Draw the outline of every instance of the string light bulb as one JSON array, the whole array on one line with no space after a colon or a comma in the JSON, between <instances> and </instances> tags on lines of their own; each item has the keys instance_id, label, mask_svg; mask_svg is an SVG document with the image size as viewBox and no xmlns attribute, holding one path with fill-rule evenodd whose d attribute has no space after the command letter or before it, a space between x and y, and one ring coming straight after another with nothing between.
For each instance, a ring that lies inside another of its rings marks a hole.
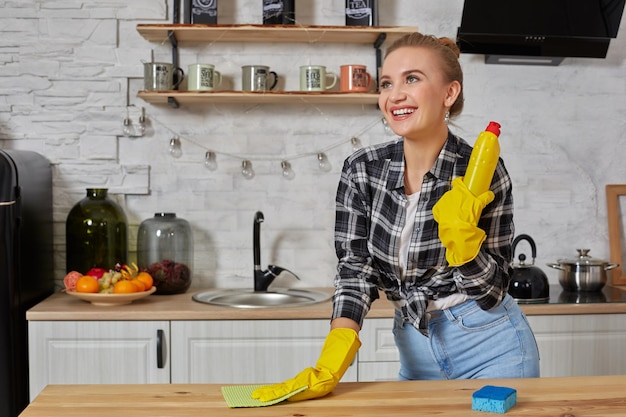
<instances>
[{"instance_id":1,"label":"string light bulb","mask_svg":"<svg viewBox=\"0 0 626 417\"><path fill-rule=\"evenodd\" d=\"M207 151L205 155L205 160L204 164L207 169L211 171L213 171L217 170L218 166L216 159L216 155L215 152L211 151Z\"/></svg>"},{"instance_id":2,"label":"string light bulb","mask_svg":"<svg viewBox=\"0 0 626 417\"><path fill-rule=\"evenodd\" d=\"M180 137L175 136L170 139L169 146L169 153L172 157L177 159L181 157L182 155L182 151L181 142L179 138Z\"/></svg>"},{"instance_id":3,"label":"string light bulb","mask_svg":"<svg viewBox=\"0 0 626 417\"><path fill-rule=\"evenodd\" d=\"M283 178L287 179L288 180L293 180L295 177L295 173L291 166L291 165L287 160L283 160L281 163L282 173Z\"/></svg>"},{"instance_id":4,"label":"string light bulb","mask_svg":"<svg viewBox=\"0 0 626 417\"><path fill-rule=\"evenodd\" d=\"M255 173L252 166L252 162L248 160L243 160L242 163L242 169L241 174L242 172L243 177L249 180L255 177Z\"/></svg>"},{"instance_id":5,"label":"string light bulb","mask_svg":"<svg viewBox=\"0 0 626 417\"><path fill-rule=\"evenodd\" d=\"M142 112L138 119L138 125L136 129L136 134L139 136L143 136L145 132L146 128L146 123L145 108L142 107Z\"/></svg>"},{"instance_id":6,"label":"string light bulb","mask_svg":"<svg viewBox=\"0 0 626 417\"><path fill-rule=\"evenodd\" d=\"M134 128L133 128L131 119L127 116L123 121L123 132L124 136L130 137L134 136Z\"/></svg>"},{"instance_id":7,"label":"string light bulb","mask_svg":"<svg viewBox=\"0 0 626 417\"><path fill-rule=\"evenodd\" d=\"M145 108L142 107L140 115L134 124L127 106L127 113L122 124L124 136L132 137L140 137L148 133L154 124L159 125L170 131L172 134L169 141L168 153L174 158L179 158L183 155L182 146L182 139L187 140L198 147L204 147L190 139L186 138L181 139L178 134L170 129L156 118L146 116ZM358 136L374 127L381 122L385 128L386 133L393 133L389 128L384 118L377 117L359 133L331 146L326 148L326 150L334 149L343 144L350 142L353 151L363 148L363 146ZM315 153L306 153L295 155L291 155L288 159L293 159L311 155L316 155L318 162L318 169L323 172L328 172L332 170L332 165L324 151L319 151ZM293 179L296 175L290 163L287 159L277 158L277 155L263 155L261 159L271 161L281 161L281 174L287 179ZM242 161L241 170L242 175L247 179L252 179L255 175L251 160L242 157L235 154L225 154L226 156ZM216 157L216 152L205 149L204 165L207 170L214 171L218 169Z\"/></svg>"},{"instance_id":8,"label":"string light bulb","mask_svg":"<svg viewBox=\"0 0 626 417\"><path fill-rule=\"evenodd\" d=\"M389 125L386 119L384 117L380 119L383 125L385 133L388 136L394 136L395 134Z\"/></svg>"},{"instance_id":9,"label":"string light bulb","mask_svg":"<svg viewBox=\"0 0 626 417\"><path fill-rule=\"evenodd\" d=\"M123 132L124 136L134 138L138 137L142 137L146 133L147 127L147 119L145 113L145 108L142 107L142 111L137 123L134 125L127 109L127 114L123 121Z\"/></svg>"},{"instance_id":10,"label":"string light bulb","mask_svg":"<svg viewBox=\"0 0 626 417\"><path fill-rule=\"evenodd\" d=\"M324 172L329 172L332 168L332 166L325 153L321 152L317 154L317 156L319 169Z\"/></svg>"}]
</instances>

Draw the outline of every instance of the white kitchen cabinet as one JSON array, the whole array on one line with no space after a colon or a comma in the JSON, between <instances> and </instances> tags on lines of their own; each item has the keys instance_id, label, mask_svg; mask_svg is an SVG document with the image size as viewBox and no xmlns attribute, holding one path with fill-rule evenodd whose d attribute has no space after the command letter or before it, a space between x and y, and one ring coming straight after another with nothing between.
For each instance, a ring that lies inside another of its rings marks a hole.
<instances>
[{"instance_id":1,"label":"white kitchen cabinet","mask_svg":"<svg viewBox=\"0 0 626 417\"><path fill-rule=\"evenodd\" d=\"M360 337L362 344L358 356L358 381L374 381L397 380L399 369L399 357L392 331L393 319L389 318L372 319L366 318L360 333Z\"/></svg>"},{"instance_id":2,"label":"white kitchen cabinet","mask_svg":"<svg viewBox=\"0 0 626 417\"><path fill-rule=\"evenodd\" d=\"M239 384L274 383L291 378L306 367L315 365L329 329L329 319L273 320L75 321L29 321L30 396L31 400L48 384L169 383L210 383ZM541 361L541 375L545 377L626 374L626 356L622 351L626 343L626 321L623 314L585 314L528 316L539 346ZM360 336L362 344L355 361L342 378L342 382L396 380L399 368L399 359L392 332L393 318L366 318Z\"/></svg>"},{"instance_id":3,"label":"white kitchen cabinet","mask_svg":"<svg viewBox=\"0 0 626 417\"><path fill-rule=\"evenodd\" d=\"M243 320L241 321L172 321L171 326L172 341L171 345L172 383L231 383L240 384L263 383L276 383L293 377L304 368L315 365L330 327L328 320ZM341 381L357 381L356 365L352 364Z\"/></svg>"},{"instance_id":4,"label":"white kitchen cabinet","mask_svg":"<svg viewBox=\"0 0 626 417\"><path fill-rule=\"evenodd\" d=\"M583 315L561 315L527 316L534 332L540 352L541 377L609 375L626 374L626 355L622 352L626 343L626 321L623 314L587 314ZM392 331L393 319L366 319L361 333L362 347L359 352L359 381L396 380L399 368L399 357L394 341Z\"/></svg>"},{"instance_id":5,"label":"white kitchen cabinet","mask_svg":"<svg viewBox=\"0 0 626 417\"><path fill-rule=\"evenodd\" d=\"M170 335L170 321L29 321L29 360L30 394L31 402L47 384L103 384L170 383L170 366L168 358L167 346Z\"/></svg>"},{"instance_id":6,"label":"white kitchen cabinet","mask_svg":"<svg viewBox=\"0 0 626 417\"><path fill-rule=\"evenodd\" d=\"M29 321L30 394L31 401L47 384L170 383L274 383L293 377L304 368L315 365L329 329L329 320L313 320L149 321ZM341 381L357 381L357 365L352 364Z\"/></svg>"},{"instance_id":7,"label":"white kitchen cabinet","mask_svg":"<svg viewBox=\"0 0 626 417\"><path fill-rule=\"evenodd\" d=\"M572 376L611 375L626 374L626 356L623 351L626 344L626 321L623 314L597 314L589 315L527 316L534 332L539 347L540 357L541 376L549 377Z\"/></svg>"}]
</instances>

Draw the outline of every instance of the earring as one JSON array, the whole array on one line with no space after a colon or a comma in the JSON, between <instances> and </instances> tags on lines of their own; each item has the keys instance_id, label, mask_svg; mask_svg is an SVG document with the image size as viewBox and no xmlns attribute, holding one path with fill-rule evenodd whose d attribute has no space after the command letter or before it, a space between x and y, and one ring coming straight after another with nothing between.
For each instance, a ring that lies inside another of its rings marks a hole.
<instances>
[{"instance_id":1,"label":"earring","mask_svg":"<svg viewBox=\"0 0 626 417\"><path fill-rule=\"evenodd\" d=\"M445 124L449 124L450 118L450 113L449 109L447 109L444 118L444 122Z\"/></svg>"},{"instance_id":2,"label":"earring","mask_svg":"<svg viewBox=\"0 0 626 417\"><path fill-rule=\"evenodd\" d=\"M384 129L386 135L391 136L395 134L392 130L388 124L387 120L383 117L381 119Z\"/></svg>"}]
</instances>

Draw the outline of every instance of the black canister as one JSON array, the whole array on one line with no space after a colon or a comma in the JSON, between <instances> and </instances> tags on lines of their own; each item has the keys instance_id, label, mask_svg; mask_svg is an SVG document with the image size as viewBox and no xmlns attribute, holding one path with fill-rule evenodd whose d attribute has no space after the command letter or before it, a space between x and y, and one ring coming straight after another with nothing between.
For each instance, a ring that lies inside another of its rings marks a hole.
<instances>
[{"instance_id":1,"label":"black canister","mask_svg":"<svg viewBox=\"0 0 626 417\"><path fill-rule=\"evenodd\" d=\"M218 24L218 11L217 0L185 0L184 12L185 14L184 21L185 23L200 24Z\"/></svg>"},{"instance_id":2,"label":"black canister","mask_svg":"<svg viewBox=\"0 0 626 417\"><path fill-rule=\"evenodd\" d=\"M189 288L192 278L193 248L193 239L190 225L186 220L177 217L175 213L155 213L154 217L143 221L140 225L137 238L137 261L140 271L147 271L152 276L156 290L155 294L175 294L184 293Z\"/></svg>"},{"instance_id":3,"label":"black canister","mask_svg":"<svg viewBox=\"0 0 626 417\"><path fill-rule=\"evenodd\" d=\"M345 22L346 26L378 26L378 0L345 0Z\"/></svg>"},{"instance_id":4,"label":"black canister","mask_svg":"<svg viewBox=\"0 0 626 417\"><path fill-rule=\"evenodd\" d=\"M295 25L295 0L263 0L263 5L262 9L263 15L263 24L269 25L273 24L286 25Z\"/></svg>"},{"instance_id":5,"label":"black canister","mask_svg":"<svg viewBox=\"0 0 626 417\"><path fill-rule=\"evenodd\" d=\"M75 271L85 274L92 268L114 269L117 263L122 264L127 263L128 253L128 235L127 218L121 207L114 201L108 198L108 189L102 188L98 189L87 189L87 195L70 210L66 222L66 272Z\"/></svg>"}]
</instances>

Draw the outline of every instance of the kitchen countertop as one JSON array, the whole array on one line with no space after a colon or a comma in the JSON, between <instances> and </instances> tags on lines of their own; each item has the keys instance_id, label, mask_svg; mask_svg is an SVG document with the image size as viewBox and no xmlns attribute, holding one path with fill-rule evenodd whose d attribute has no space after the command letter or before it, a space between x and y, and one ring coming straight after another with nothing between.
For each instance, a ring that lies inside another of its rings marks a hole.
<instances>
[{"instance_id":1,"label":"kitchen countertop","mask_svg":"<svg viewBox=\"0 0 626 417\"><path fill-rule=\"evenodd\" d=\"M263 308L245 309L215 306L192 301L192 295L203 290L196 289L183 294L171 295L152 295L129 304L113 307L96 306L61 292L55 293L26 312L26 319L34 321L71 321L114 320L118 321L147 320L266 320L289 319L330 319L332 306L330 301L299 307ZM592 296L582 293L564 293L559 286L551 286L551 299L549 303L530 304L519 304L527 315L613 314L626 313L626 287L605 287L601 293L597 293ZM392 305L384 296L374 302L367 318L392 318L394 309ZM332 295L333 288L316 288Z\"/></svg>"},{"instance_id":2,"label":"kitchen countertop","mask_svg":"<svg viewBox=\"0 0 626 417\"><path fill-rule=\"evenodd\" d=\"M186 417L209 416L283 417L290 416L324 417L353 416L363 417L436 415L449 417L475 415L485 415L489 413L471 411L472 393L486 385L506 386L517 390L517 404L505 414L510 417L523 416L541 417L546 416L606 417L626 415L626 402L622 388L626 385L626 375L552 378L415 381L362 382L340 383L332 394L320 399L298 402L284 402L273 406L256 408L228 408L220 390L221 385L211 384L74 385L48 385L22 413L19 417L108 417L117 415L131 417L156 416Z\"/></svg>"}]
</instances>

